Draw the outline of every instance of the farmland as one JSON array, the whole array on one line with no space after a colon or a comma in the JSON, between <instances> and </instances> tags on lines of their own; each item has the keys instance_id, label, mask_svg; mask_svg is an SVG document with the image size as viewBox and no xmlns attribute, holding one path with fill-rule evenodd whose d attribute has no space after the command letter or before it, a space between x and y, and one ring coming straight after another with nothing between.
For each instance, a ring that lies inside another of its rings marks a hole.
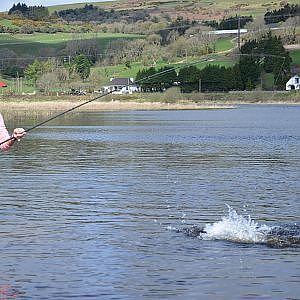
<instances>
[{"instance_id":1,"label":"farmland","mask_svg":"<svg viewBox=\"0 0 300 300\"><path fill-rule=\"evenodd\" d=\"M62 50L66 45L68 41L75 40L86 40L91 39L96 40L100 50L104 50L109 43L113 40L120 39L132 39L141 38L141 35L131 34L109 33L82 33L78 34L70 33L57 33L53 34L39 33L35 33L33 34L0 34L0 48L8 48L16 53L20 55L29 54L27 55L39 56L42 49L53 48L57 50Z\"/></svg>"},{"instance_id":2,"label":"farmland","mask_svg":"<svg viewBox=\"0 0 300 300\"><path fill-rule=\"evenodd\" d=\"M293 64L299 66L300 66L300 49L296 50L294 50L290 52L290 55L293 61Z\"/></svg>"}]
</instances>

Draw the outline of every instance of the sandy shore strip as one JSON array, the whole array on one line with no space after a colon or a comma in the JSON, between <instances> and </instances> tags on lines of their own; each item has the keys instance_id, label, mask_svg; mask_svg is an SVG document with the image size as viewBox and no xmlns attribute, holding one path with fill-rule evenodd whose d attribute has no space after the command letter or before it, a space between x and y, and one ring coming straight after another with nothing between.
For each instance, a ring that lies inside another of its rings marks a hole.
<instances>
[{"instance_id":1,"label":"sandy shore strip","mask_svg":"<svg viewBox=\"0 0 300 300\"><path fill-rule=\"evenodd\" d=\"M300 105L300 92L281 92L255 91L245 92L215 93L203 93L177 94L167 97L162 93L152 94L114 95L109 95L100 100L100 96L90 95L83 96L55 95L50 96L42 95L28 96L30 95L18 96L0 95L0 112L9 111L30 112L34 111L39 112L61 112L70 109L87 101L93 101L75 110L78 111L122 111L145 110L190 110L213 109L228 109L235 108L242 104L269 104Z\"/></svg>"},{"instance_id":2,"label":"sandy shore strip","mask_svg":"<svg viewBox=\"0 0 300 300\"><path fill-rule=\"evenodd\" d=\"M225 109L234 108L237 106L226 104L227 105L217 104L207 104L185 103L177 104L154 102L126 102L116 101L104 102L97 101L86 104L77 109L79 111L119 111L142 110L188 110L211 109ZM3 111L61 111L70 109L85 102L86 100L80 101L10 101L4 102L0 101L0 110Z\"/></svg>"}]
</instances>

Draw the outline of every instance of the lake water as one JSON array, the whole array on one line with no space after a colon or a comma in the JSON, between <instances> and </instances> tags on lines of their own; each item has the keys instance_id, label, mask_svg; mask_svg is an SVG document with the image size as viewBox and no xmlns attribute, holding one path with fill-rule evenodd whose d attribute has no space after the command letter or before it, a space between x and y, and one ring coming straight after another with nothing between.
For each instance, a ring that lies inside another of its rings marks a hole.
<instances>
[{"instance_id":1,"label":"lake water","mask_svg":"<svg viewBox=\"0 0 300 300\"><path fill-rule=\"evenodd\" d=\"M300 260L299 233L300 209L300 106L253 106L234 109L191 111L87 112L73 114L53 121L42 127L32 131L10 153L0 153L0 211L1 215L0 240L0 299L300 299ZM29 128L44 117L17 116L6 121L9 128L19 125ZM275 239L266 233L277 226L294 228L292 240ZM193 238L185 232L194 225L206 231Z\"/></svg>"}]
</instances>

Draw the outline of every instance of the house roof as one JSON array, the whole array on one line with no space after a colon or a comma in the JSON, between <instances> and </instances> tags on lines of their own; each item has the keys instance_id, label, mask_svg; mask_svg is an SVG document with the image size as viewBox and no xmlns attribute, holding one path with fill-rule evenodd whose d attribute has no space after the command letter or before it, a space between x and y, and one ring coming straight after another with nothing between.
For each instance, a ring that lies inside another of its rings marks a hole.
<instances>
[{"instance_id":1,"label":"house roof","mask_svg":"<svg viewBox=\"0 0 300 300\"><path fill-rule=\"evenodd\" d=\"M132 78L114 78L107 84L110 85L123 85L121 86L132 85L134 82L130 79Z\"/></svg>"}]
</instances>

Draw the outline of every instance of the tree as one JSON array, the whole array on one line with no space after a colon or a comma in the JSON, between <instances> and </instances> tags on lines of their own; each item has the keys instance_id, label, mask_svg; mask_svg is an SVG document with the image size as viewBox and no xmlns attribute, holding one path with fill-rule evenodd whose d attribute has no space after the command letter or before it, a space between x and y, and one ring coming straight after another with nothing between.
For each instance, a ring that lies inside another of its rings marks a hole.
<instances>
[{"instance_id":1,"label":"tree","mask_svg":"<svg viewBox=\"0 0 300 300\"><path fill-rule=\"evenodd\" d=\"M23 69L16 65L11 65L7 67L3 72L3 74L7 75L7 76L16 78L21 77L25 76L24 75L24 69Z\"/></svg>"},{"instance_id":2,"label":"tree","mask_svg":"<svg viewBox=\"0 0 300 300\"><path fill-rule=\"evenodd\" d=\"M244 86L250 89L255 87L255 86L259 81L262 72L273 73L275 78L275 83L278 88L283 88L285 83L290 75L290 66L292 61L288 52L284 49L282 41L280 37L275 36L274 37L270 31L257 41L253 40L247 41L241 48L241 52L242 54L239 61L239 66Z\"/></svg>"},{"instance_id":3,"label":"tree","mask_svg":"<svg viewBox=\"0 0 300 300\"><path fill-rule=\"evenodd\" d=\"M248 40L259 39L267 32L269 28L265 23L264 18L261 16L257 16L253 21L246 24L245 28L246 28L248 32L246 35L242 35Z\"/></svg>"},{"instance_id":4,"label":"tree","mask_svg":"<svg viewBox=\"0 0 300 300\"><path fill-rule=\"evenodd\" d=\"M136 76L136 81L138 81L142 91L147 92L152 92L156 90L153 87L153 75L156 74L156 71L154 67L150 67L150 68L144 70L138 71L137 75Z\"/></svg>"},{"instance_id":5,"label":"tree","mask_svg":"<svg viewBox=\"0 0 300 300\"><path fill-rule=\"evenodd\" d=\"M242 87L243 91L246 87L247 85L247 90L249 90L253 88L255 88L256 84L258 84L261 72L261 68L260 63L259 56L253 56L250 54L246 54L245 56L241 56L238 65L239 70L241 77Z\"/></svg>"},{"instance_id":6,"label":"tree","mask_svg":"<svg viewBox=\"0 0 300 300\"><path fill-rule=\"evenodd\" d=\"M56 63L54 59L49 59L45 61L38 60L36 59L33 63L28 65L25 70L24 73L27 79L33 84L35 84L38 79L44 74L49 73L54 71L56 67Z\"/></svg>"},{"instance_id":7,"label":"tree","mask_svg":"<svg viewBox=\"0 0 300 300\"><path fill-rule=\"evenodd\" d=\"M254 17L250 16L239 16L235 15L237 16L232 16L228 18L223 18L219 23L216 21L215 20L211 21L205 21L204 24L212 27L219 30L224 30L237 29L238 27L238 22L240 22L240 27L243 28L247 23L252 21Z\"/></svg>"},{"instance_id":8,"label":"tree","mask_svg":"<svg viewBox=\"0 0 300 300\"><path fill-rule=\"evenodd\" d=\"M90 74L91 63L89 59L83 54L79 54L81 55L76 56L74 60L75 71L77 72L82 80L84 80L88 78Z\"/></svg>"},{"instance_id":9,"label":"tree","mask_svg":"<svg viewBox=\"0 0 300 300\"><path fill-rule=\"evenodd\" d=\"M283 29L283 33L281 35L282 41L283 39L284 44L296 44L297 42L297 37L296 30L298 25L299 27L300 23L300 17L298 16L296 17L290 18L286 21L283 23L282 23L280 27Z\"/></svg>"},{"instance_id":10,"label":"tree","mask_svg":"<svg viewBox=\"0 0 300 300\"><path fill-rule=\"evenodd\" d=\"M37 79L36 84L36 85L41 92L49 94L51 91L56 90L59 88L60 84L60 82L55 72L50 72L52 73L47 73L43 74Z\"/></svg>"},{"instance_id":11,"label":"tree","mask_svg":"<svg viewBox=\"0 0 300 300\"><path fill-rule=\"evenodd\" d=\"M99 47L96 38L94 39L84 39L83 37L79 37L79 39L77 35L77 38L74 37L74 39L68 42L65 51L67 55L74 56L82 54L86 55L89 58L90 62L95 63L97 60L97 55L99 51Z\"/></svg>"},{"instance_id":12,"label":"tree","mask_svg":"<svg viewBox=\"0 0 300 300\"><path fill-rule=\"evenodd\" d=\"M49 12L47 8L42 6L31 6L27 7L27 5L23 3L22 4L18 3L17 5L14 4L10 10L9 9L8 15L21 15L22 17L34 20L41 20L45 19L49 17Z\"/></svg>"},{"instance_id":13,"label":"tree","mask_svg":"<svg viewBox=\"0 0 300 300\"><path fill-rule=\"evenodd\" d=\"M37 80L42 74L43 67L42 66L42 62L36 59L33 63L28 65L25 70L24 73L27 79L33 84L35 84Z\"/></svg>"},{"instance_id":14,"label":"tree","mask_svg":"<svg viewBox=\"0 0 300 300\"><path fill-rule=\"evenodd\" d=\"M143 91L148 92L162 92L166 90L172 86L177 80L177 76L176 72L173 67L166 66L156 70L155 68L151 67L145 70L139 71L138 72L136 77L136 81L138 81Z\"/></svg>"},{"instance_id":15,"label":"tree","mask_svg":"<svg viewBox=\"0 0 300 300\"><path fill-rule=\"evenodd\" d=\"M288 53L283 46L281 38L277 36L272 35L270 30L258 43L258 48L260 53L264 53L264 58L262 63L262 67L265 72L269 73L273 73L276 79L274 84L279 88L284 88L286 82L290 76L290 68L292 60Z\"/></svg>"},{"instance_id":16,"label":"tree","mask_svg":"<svg viewBox=\"0 0 300 300\"><path fill-rule=\"evenodd\" d=\"M199 81L201 77L200 70L195 66L190 66L188 67L187 67L180 69L178 76L178 80L180 84L181 91L186 93L187 92L198 91L199 89Z\"/></svg>"},{"instance_id":17,"label":"tree","mask_svg":"<svg viewBox=\"0 0 300 300\"><path fill-rule=\"evenodd\" d=\"M18 61L18 57L16 53L14 51L10 50L7 48L2 48L4 49L0 49L0 69L3 70L7 68L12 65L16 65Z\"/></svg>"},{"instance_id":18,"label":"tree","mask_svg":"<svg viewBox=\"0 0 300 300\"><path fill-rule=\"evenodd\" d=\"M161 56L160 49L157 47L153 45L146 45L143 50L143 54L142 56L144 65L150 65L155 66L158 61L160 60Z\"/></svg>"},{"instance_id":19,"label":"tree","mask_svg":"<svg viewBox=\"0 0 300 300\"><path fill-rule=\"evenodd\" d=\"M298 5L291 5L287 3L281 8L277 10L269 11L264 15L265 21L266 24L283 22L287 20L290 17L294 17L298 15L299 17L300 10L300 6Z\"/></svg>"}]
</instances>

